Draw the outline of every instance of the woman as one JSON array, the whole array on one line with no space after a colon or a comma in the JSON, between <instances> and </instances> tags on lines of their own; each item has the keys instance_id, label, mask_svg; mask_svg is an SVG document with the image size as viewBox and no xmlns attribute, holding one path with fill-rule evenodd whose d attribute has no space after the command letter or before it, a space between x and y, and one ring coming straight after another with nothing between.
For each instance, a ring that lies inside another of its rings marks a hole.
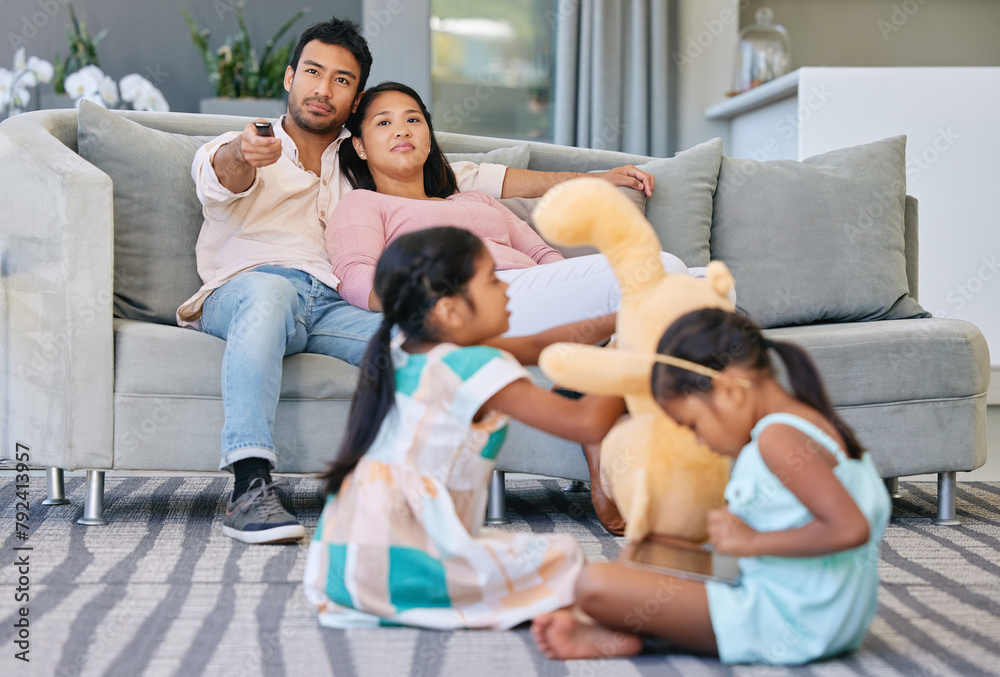
<instances>
[{"instance_id":1,"label":"woman","mask_svg":"<svg viewBox=\"0 0 1000 677\"><path fill-rule=\"evenodd\" d=\"M341 295L355 306L373 310L382 309L373 289L375 265L388 243L403 234L434 226L451 225L468 230L483 239L496 265L498 277L509 285L510 328L506 336L534 334L555 326L617 312L621 293L608 261L602 254L565 259L529 226L493 198L478 191L458 192L454 175L436 141L428 112L416 91L398 83L384 82L366 91L347 124L353 141L340 146L341 168L355 190L343 197L327 224L326 241ZM662 259L667 272L689 274L679 258L663 252Z\"/></svg>"}]
</instances>

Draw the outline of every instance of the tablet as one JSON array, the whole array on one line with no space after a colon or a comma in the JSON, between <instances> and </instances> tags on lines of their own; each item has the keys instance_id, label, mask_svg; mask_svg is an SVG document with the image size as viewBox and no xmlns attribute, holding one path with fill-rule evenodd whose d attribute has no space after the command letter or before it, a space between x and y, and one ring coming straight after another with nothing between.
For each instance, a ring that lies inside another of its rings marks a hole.
<instances>
[{"instance_id":1,"label":"tablet","mask_svg":"<svg viewBox=\"0 0 1000 677\"><path fill-rule=\"evenodd\" d=\"M624 562L627 565L681 578L703 581L715 581L735 586L741 577L737 557L715 554L707 544L704 546L679 540L658 536L651 536L634 546Z\"/></svg>"}]
</instances>

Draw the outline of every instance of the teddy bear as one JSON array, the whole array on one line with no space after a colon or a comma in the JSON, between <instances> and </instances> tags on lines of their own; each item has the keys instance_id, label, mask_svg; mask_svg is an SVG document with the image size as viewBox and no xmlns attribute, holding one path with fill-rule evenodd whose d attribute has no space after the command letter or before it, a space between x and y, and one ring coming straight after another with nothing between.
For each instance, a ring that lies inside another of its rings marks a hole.
<instances>
[{"instance_id":1,"label":"teddy bear","mask_svg":"<svg viewBox=\"0 0 1000 677\"><path fill-rule=\"evenodd\" d=\"M634 543L653 533L700 543L707 538L706 513L724 504L723 491L728 480L730 462L699 442L692 431L675 423L657 404L651 392L651 371L659 340L672 321L692 310L710 307L734 310L732 275L723 262L711 261L703 278L665 273L659 254L662 249L655 231L636 206L605 180L587 177L567 181L551 189L537 205L532 218L541 235L549 241L568 246L593 245L609 259L622 291L613 346L603 347L566 343L552 344L541 353L539 365L545 375L559 385L582 392L624 396L629 414L615 425L600 445L599 482L625 519L625 538Z\"/></svg>"}]
</instances>

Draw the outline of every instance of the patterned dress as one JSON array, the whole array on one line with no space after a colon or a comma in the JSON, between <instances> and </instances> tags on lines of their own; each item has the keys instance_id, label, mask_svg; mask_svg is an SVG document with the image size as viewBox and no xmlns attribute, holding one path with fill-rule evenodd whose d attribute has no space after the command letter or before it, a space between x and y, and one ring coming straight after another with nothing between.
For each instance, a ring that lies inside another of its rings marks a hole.
<instances>
[{"instance_id":1,"label":"patterned dress","mask_svg":"<svg viewBox=\"0 0 1000 677\"><path fill-rule=\"evenodd\" d=\"M757 440L767 425L778 423L794 427L812 438L836 457L838 463L832 470L870 523L869 541L859 547L813 558L765 556L740 558L742 577L737 587L715 582L706 583L710 615L721 661L728 663L798 664L858 649L874 617L877 605L879 544L891 514L891 499L868 454L859 459L850 459L833 439L812 423L792 414L778 413L766 416L753 428L751 441L743 448L735 462L725 493L729 510L757 531L776 531L802 527L814 517L786 486L771 472L761 456ZM809 451L805 448L790 452L796 454Z\"/></svg>"},{"instance_id":2,"label":"patterned dress","mask_svg":"<svg viewBox=\"0 0 1000 677\"><path fill-rule=\"evenodd\" d=\"M396 384L395 406L386 419L373 444L335 495L329 495L310 546L304 579L305 594L316 607L321 625L336 627L406 625L440 629L464 627L507 629L545 612L572 604L574 583L584 561L582 551L570 535L499 532L481 528L487 503L489 478L506 432L507 418L491 411L479 421L472 421L484 403L505 386L529 374L511 355L491 347L440 344L425 354L408 354L395 342L392 351Z\"/></svg>"}]
</instances>

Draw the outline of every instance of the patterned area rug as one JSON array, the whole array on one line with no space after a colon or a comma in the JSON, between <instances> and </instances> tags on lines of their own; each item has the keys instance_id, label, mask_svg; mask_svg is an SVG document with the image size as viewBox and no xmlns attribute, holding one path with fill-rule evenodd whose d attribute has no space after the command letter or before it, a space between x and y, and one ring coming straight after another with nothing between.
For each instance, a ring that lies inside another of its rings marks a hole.
<instances>
[{"instance_id":1,"label":"patterned area rug","mask_svg":"<svg viewBox=\"0 0 1000 677\"><path fill-rule=\"evenodd\" d=\"M0 526L5 539L0 579L0 671L4 675L166 675L184 677L199 675L325 675L375 677L414 675L620 676L654 675L775 677L785 675L953 675L957 677L1000 674L1000 484L960 482L958 511L962 527L933 526L935 486L928 483L903 483L883 548L879 613L861 650L852 656L797 668L722 665L716 661L673 652L622 659L561 662L547 660L537 652L526 626L507 632L467 631L450 633L401 628L341 631L320 628L306 603L300 586L306 546L245 546L221 535L226 478L206 476L107 476L105 527L82 527L75 524L82 511L83 477L67 476L66 493L74 505L43 507L44 475L32 472L28 540L17 538L15 486L12 472L0 474ZM591 508L588 493L563 493L556 481L509 481L507 530L564 531L577 537L590 560L614 559L623 542L604 533ZM319 517L318 481L294 477L290 482L295 509L310 531ZM30 664L16 659L20 606L28 609ZM26 552L29 601L15 601L22 574L12 563Z\"/></svg>"}]
</instances>

